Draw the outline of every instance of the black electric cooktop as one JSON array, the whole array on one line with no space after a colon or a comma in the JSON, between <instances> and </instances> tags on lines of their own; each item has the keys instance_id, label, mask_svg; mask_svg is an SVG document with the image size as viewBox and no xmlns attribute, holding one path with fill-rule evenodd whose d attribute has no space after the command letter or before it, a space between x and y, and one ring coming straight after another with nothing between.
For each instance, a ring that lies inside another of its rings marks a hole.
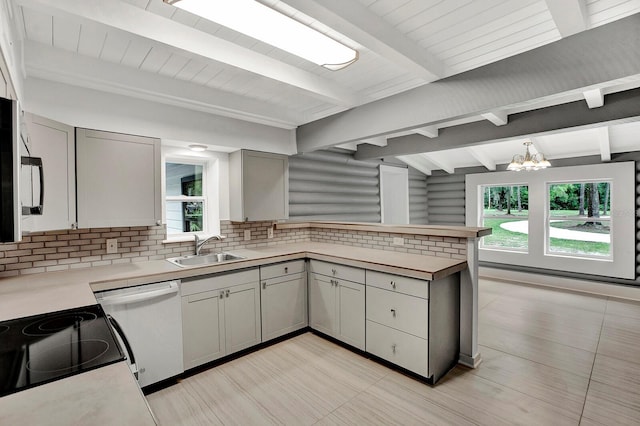
<instances>
[{"instance_id":1,"label":"black electric cooktop","mask_svg":"<svg viewBox=\"0 0 640 426\"><path fill-rule=\"evenodd\" d=\"M0 322L0 397L35 386L63 378L123 360L124 356L116 340L105 314L99 304Z\"/></svg>"}]
</instances>

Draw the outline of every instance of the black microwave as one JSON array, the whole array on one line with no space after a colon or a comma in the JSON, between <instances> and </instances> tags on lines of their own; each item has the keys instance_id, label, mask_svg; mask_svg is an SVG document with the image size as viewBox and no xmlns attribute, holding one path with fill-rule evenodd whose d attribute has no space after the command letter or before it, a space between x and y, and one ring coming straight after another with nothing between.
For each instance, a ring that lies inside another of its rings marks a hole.
<instances>
[{"instance_id":1,"label":"black microwave","mask_svg":"<svg viewBox=\"0 0 640 426\"><path fill-rule=\"evenodd\" d=\"M16 101L0 97L0 242L12 242L20 240L20 201L18 187L18 175L20 171L20 165L18 119L18 105Z\"/></svg>"}]
</instances>

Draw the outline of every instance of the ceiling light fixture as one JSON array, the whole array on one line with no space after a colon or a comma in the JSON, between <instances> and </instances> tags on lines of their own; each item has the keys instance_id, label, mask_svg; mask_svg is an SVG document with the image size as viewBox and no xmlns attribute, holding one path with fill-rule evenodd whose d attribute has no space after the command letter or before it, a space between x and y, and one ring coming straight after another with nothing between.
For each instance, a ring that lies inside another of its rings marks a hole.
<instances>
[{"instance_id":1,"label":"ceiling light fixture","mask_svg":"<svg viewBox=\"0 0 640 426\"><path fill-rule=\"evenodd\" d=\"M542 153L531 154L528 147L532 145L532 142L528 141L523 143L526 148L526 152L524 156L515 154L510 164L508 165L507 170L512 171L523 171L521 170L530 171L543 169L552 166Z\"/></svg>"},{"instance_id":2,"label":"ceiling light fixture","mask_svg":"<svg viewBox=\"0 0 640 426\"><path fill-rule=\"evenodd\" d=\"M289 17L254 0L162 0L165 2L246 35L259 40L331 70L339 70L358 60L358 52L348 47L304 24Z\"/></svg>"},{"instance_id":3,"label":"ceiling light fixture","mask_svg":"<svg viewBox=\"0 0 640 426\"><path fill-rule=\"evenodd\" d=\"M197 144L193 144L188 146L190 150L197 152L201 152L205 151L208 147L205 145Z\"/></svg>"}]
</instances>

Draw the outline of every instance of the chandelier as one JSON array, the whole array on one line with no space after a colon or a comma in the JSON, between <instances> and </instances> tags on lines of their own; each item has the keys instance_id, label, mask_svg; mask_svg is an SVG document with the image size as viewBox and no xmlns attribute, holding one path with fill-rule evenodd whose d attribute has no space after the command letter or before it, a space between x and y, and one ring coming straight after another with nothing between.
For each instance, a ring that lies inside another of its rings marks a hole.
<instances>
[{"instance_id":1,"label":"chandelier","mask_svg":"<svg viewBox=\"0 0 640 426\"><path fill-rule=\"evenodd\" d=\"M549 162L542 153L530 154L529 147L533 142L528 141L523 143L526 148L526 152L524 156L518 154L514 156L507 168L510 171L528 171L544 169L551 166Z\"/></svg>"}]
</instances>

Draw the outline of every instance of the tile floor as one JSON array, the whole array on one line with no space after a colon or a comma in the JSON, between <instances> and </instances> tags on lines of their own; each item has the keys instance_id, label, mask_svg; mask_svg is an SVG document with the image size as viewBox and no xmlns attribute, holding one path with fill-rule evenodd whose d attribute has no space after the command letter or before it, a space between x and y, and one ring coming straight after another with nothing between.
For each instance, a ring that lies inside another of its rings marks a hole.
<instances>
[{"instance_id":1,"label":"tile floor","mask_svg":"<svg viewBox=\"0 0 640 426\"><path fill-rule=\"evenodd\" d=\"M457 366L435 386L425 385L312 334L307 333L190 377L171 387L149 395L148 400L162 425L252 425L275 424L308 425L390 425L445 424L508 425L521 424L544 425L640 425L640 304L605 298L481 279L479 341L483 362L476 370Z\"/></svg>"}]
</instances>

